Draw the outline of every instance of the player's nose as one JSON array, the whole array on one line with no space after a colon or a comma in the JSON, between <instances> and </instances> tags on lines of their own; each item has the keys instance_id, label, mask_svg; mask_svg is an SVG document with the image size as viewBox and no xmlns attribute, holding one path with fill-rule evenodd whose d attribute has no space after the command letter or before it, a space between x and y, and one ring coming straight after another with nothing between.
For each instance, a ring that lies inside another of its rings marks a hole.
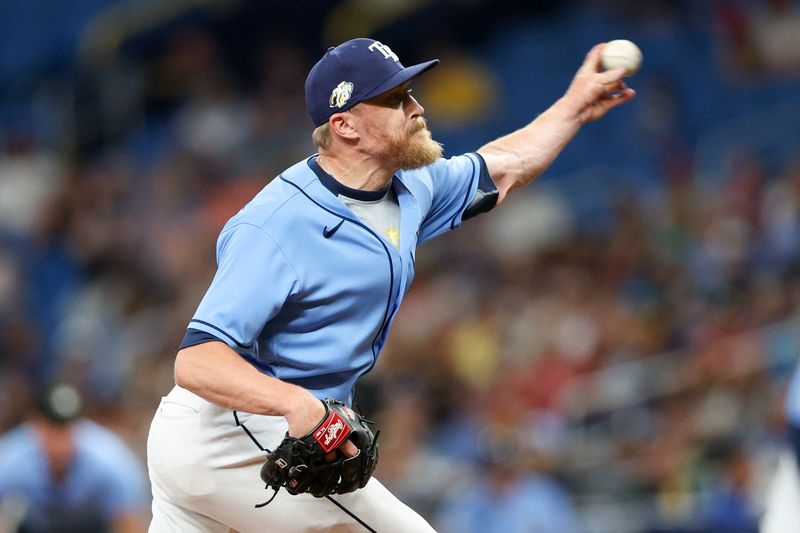
<instances>
[{"instance_id":1,"label":"player's nose","mask_svg":"<svg viewBox=\"0 0 800 533\"><path fill-rule=\"evenodd\" d=\"M423 116L425 112L424 108L413 96L409 95L408 97L411 103L410 106L410 117Z\"/></svg>"}]
</instances>

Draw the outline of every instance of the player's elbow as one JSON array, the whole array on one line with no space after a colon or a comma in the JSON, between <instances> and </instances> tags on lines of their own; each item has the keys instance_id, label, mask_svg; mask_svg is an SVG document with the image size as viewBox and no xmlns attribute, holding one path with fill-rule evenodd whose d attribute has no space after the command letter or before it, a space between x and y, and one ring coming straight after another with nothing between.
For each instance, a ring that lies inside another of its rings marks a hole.
<instances>
[{"instance_id":1,"label":"player's elbow","mask_svg":"<svg viewBox=\"0 0 800 533\"><path fill-rule=\"evenodd\" d=\"M194 374L194 366L191 361L191 354L189 353L194 347L180 349L176 356L174 367L174 379L176 384L181 387L188 390L193 390L196 383L196 380Z\"/></svg>"},{"instance_id":2,"label":"player's elbow","mask_svg":"<svg viewBox=\"0 0 800 533\"><path fill-rule=\"evenodd\" d=\"M519 188L528 181L525 175L527 169L522 166L518 156L512 155L507 151L497 152L498 148L488 145L477 152L483 157L492 180L495 185L497 192L497 199L495 206L500 205L505 199L508 194Z\"/></svg>"},{"instance_id":3,"label":"player's elbow","mask_svg":"<svg viewBox=\"0 0 800 533\"><path fill-rule=\"evenodd\" d=\"M497 189L497 200L495 207L500 205L510 193L518 189L522 186L522 179L515 174L510 172L500 175L495 181Z\"/></svg>"},{"instance_id":4,"label":"player's elbow","mask_svg":"<svg viewBox=\"0 0 800 533\"><path fill-rule=\"evenodd\" d=\"M218 379L221 368L220 362L228 349L224 343L215 341L202 343L180 349L177 353L174 365L174 377L176 385L201 395L215 379Z\"/></svg>"}]
</instances>

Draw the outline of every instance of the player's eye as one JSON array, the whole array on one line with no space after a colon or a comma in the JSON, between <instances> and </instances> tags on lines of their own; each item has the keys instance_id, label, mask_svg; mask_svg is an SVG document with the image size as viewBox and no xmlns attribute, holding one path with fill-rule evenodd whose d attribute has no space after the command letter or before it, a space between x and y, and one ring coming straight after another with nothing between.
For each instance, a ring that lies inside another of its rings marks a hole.
<instances>
[{"instance_id":1,"label":"player's eye","mask_svg":"<svg viewBox=\"0 0 800 533\"><path fill-rule=\"evenodd\" d=\"M404 89L401 89L388 93L379 100L375 101L380 105L387 106L395 108L399 108L407 98L412 91L409 87Z\"/></svg>"},{"instance_id":2,"label":"player's eye","mask_svg":"<svg viewBox=\"0 0 800 533\"><path fill-rule=\"evenodd\" d=\"M409 88L402 91L399 91L393 95L392 101L395 105L399 105L403 103L411 93L412 89Z\"/></svg>"}]
</instances>

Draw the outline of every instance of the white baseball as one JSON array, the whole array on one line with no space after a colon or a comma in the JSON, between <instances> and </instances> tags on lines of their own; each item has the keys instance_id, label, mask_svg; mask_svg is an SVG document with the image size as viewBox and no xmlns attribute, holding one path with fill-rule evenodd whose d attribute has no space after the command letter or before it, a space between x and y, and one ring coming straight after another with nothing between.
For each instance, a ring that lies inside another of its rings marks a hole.
<instances>
[{"instance_id":1,"label":"white baseball","mask_svg":"<svg viewBox=\"0 0 800 533\"><path fill-rule=\"evenodd\" d=\"M604 47L601 56L601 63L604 69L608 70L621 67L625 69L625 76L631 76L637 72L641 64L643 57L642 53L638 46L629 40L620 39L609 41Z\"/></svg>"}]
</instances>

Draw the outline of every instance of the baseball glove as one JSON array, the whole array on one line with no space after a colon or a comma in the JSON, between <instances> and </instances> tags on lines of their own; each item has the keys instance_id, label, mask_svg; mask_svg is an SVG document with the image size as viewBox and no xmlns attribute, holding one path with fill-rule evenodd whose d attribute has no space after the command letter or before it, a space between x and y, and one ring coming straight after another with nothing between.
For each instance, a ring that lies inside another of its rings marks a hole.
<instances>
[{"instance_id":1,"label":"baseball glove","mask_svg":"<svg viewBox=\"0 0 800 533\"><path fill-rule=\"evenodd\" d=\"M378 456L377 434L373 435L367 420L339 401L329 398L324 401L326 414L317 426L305 436L298 438L287 435L274 451L269 452L260 474L267 488L272 488L277 492L283 486L291 494L309 493L316 497L348 493L365 486L370 478L377 464ZM355 457L345 457L338 449L347 439L351 440L359 451ZM325 458L336 451L335 460L329 461Z\"/></svg>"}]
</instances>

